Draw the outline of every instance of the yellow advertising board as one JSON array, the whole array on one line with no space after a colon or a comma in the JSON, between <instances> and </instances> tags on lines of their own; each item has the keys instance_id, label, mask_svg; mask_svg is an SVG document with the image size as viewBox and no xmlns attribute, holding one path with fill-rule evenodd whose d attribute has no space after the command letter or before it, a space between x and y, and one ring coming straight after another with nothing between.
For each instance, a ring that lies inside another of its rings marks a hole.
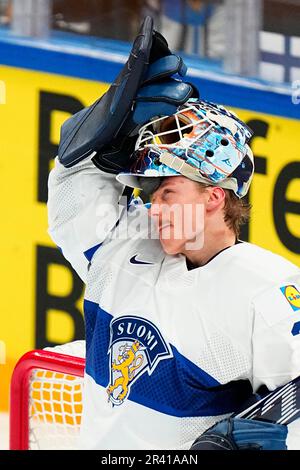
<instances>
[{"instance_id":1,"label":"yellow advertising board","mask_svg":"<svg viewBox=\"0 0 300 470\"><path fill-rule=\"evenodd\" d=\"M249 241L259 245L281 255L300 266L300 147L298 143L298 139L300 128L300 120L286 118L237 109L239 116L248 123L255 132L255 136L252 140L251 146L255 156L256 169L250 193L250 201L253 206L249 231Z\"/></svg>"},{"instance_id":2,"label":"yellow advertising board","mask_svg":"<svg viewBox=\"0 0 300 470\"><path fill-rule=\"evenodd\" d=\"M65 342L84 337L84 324L82 314L83 285L47 235L47 177L57 150L60 126L69 115L90 104L107 89L107 84L88 80L4 66L0 66L0 80L5 83L6 99L0 108L1 144L0 175L1 239L1 284L2 288L0 346L0 370L1 374L0 409L8 409L8 386L12 367L23 353L31 349ZM300 148L298 142L300 131L300 121L246 110L234 109L256 132L252 145L256 158L257 168L250 194L250 200L253 206L251 222L243 235L250 241L278 253L300 266Z\"/></svg>"},{"instance_id":3,"label":"yellow advertising board","mask_svg":"<svg viewBox=\"0 0 300 470\"><path fill-rule=\"evenodd\" d=\"M91 81L1 66L0 76L6 87L6 103L0 106L1 152L0 162L1 252L1 276L2 290L0 339L2 343L2 357L5 346L5 357L0 364L1 381L0 390L0 409L8 409L8 385L13 365L23 353L31 349L69 341L76 337L84 338L84 326L81 312L82 308L83 292L81 281L71 270L47 234L47 176L56 152L61 124L73 112L91 103L106 90L107 86Z\"/></svg>"}]
</instances>

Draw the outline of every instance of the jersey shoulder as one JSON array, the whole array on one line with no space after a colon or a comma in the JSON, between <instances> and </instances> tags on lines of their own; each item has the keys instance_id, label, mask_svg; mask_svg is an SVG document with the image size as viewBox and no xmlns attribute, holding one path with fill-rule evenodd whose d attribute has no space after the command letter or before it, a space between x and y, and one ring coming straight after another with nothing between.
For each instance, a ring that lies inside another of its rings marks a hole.
<instances>
[{"instance_id":1,"label":"jersey shoulder","mask_svg":"<svg viewBox=\"0 0 300 470\"><path fill-rule=\"evenodd\" d=\"M237 258L237 262L243 264L243 269L250 274L249 275L253 274L262 280L270 281L275 283L292 276L300 275L300 268L285 258L268 250L251 243L243 242L238 245L238 251L239 255Z\"/></svg>"}]
</instances>

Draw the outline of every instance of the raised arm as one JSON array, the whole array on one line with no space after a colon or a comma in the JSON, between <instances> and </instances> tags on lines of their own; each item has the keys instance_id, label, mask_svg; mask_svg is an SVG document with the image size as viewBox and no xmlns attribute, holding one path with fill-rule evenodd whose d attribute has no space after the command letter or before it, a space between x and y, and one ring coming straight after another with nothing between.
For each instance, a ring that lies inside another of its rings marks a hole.
<instances>
[{"instance_id":1,"label":"raised arm","mask_svg":"<svg viewBox=\"0 0 300 470\"><path fill-rule=\"evenodd\" d=\"M178 76L185 76L186 68L181 58L171 53L165 40L160 34L154 31L152 19L147 16L134 42L129 58L118 76L107 92L93 104L71 117L62 126L58 157L49 179L49 234L81 277L85 282L88 265L95 250L106 238L117 222L120 215L119 200L124 188L114 177L125 168L133 151L139 129L147 121L153 117L173 114L179 106L192 96L196 96L197 92L191 84L183 82ZM170 77L175 74L176 79Z\"/></svg>"},{"instance_id":2,"label":"raised arm","mask_svg":"<svg viewBox=\"0 0 300 470\"><path fill-rule=\"evenodd\" d=\"M68 260L85 283L87 268L93 254L114 227L119 217L119 210L118 203L124 187L116 180L114 175L102 172L97 169L91 160L86 160L71 168L65 168L56 157L54 169L50 172L49 183L48 216L49 234L58 247L62 250L64 257Z\"/></svg>"}]
</instances>

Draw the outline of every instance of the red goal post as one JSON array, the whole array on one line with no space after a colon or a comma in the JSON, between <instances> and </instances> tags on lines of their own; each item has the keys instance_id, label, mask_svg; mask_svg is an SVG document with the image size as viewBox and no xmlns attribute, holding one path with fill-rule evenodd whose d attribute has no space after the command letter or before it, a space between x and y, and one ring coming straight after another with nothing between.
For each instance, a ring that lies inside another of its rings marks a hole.
<instances>
[{"instance_id":1,"label":"red goal post","mask_svg":"<svg viewBox=\"0 0 300 470\"><path fill-rule=\"evenodd\" d=\"M85 362L84 358L47 350L33 350L22 356L15 367L11 380L10 399L10 450L74 448L81 421L82 403L82 391Z\"/></svg>"}]
</instances>

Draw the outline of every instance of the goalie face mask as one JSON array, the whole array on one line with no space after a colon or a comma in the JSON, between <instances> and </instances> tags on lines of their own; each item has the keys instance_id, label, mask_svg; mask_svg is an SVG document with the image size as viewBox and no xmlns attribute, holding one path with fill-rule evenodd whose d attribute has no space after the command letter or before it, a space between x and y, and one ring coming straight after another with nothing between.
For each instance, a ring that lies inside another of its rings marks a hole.
<instances>
[{"instance_id":1,"label":"goalie face mask","mask_svg":"<svg viewBox=\"0 0 300 470\"><path fill-rule=\"evenodd\" d=\"M248 143L253 134L249 127L234 114L223 107L209 102L190 99L172 116L159 118L149 122L140 129L134 152L130 160L130 164L126 171L117 176L118 181L128 186L143 189L146 182L147 190L157 187L157 178L182 175L196 181L232 190L240 199L247 194L253 175L254 170L253 155Z\"/></svg>"}]
</instances>

